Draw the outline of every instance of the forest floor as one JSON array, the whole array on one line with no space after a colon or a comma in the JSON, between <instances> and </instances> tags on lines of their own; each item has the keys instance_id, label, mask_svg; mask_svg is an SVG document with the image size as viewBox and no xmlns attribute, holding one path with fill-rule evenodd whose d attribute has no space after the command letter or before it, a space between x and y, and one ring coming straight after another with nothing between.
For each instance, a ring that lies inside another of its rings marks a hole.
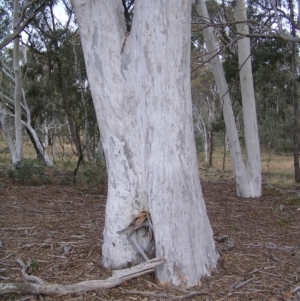
<instances>
[{"instance_id":1,"label":"forest floor","mask_svg":"<svg viewBox=\"0 0 300 301\"><path fill-rule=\"evenodd\" d=\"M144 300L184 300L300 300L300 191L295 188L284 190L268 186L264 188L263 196L256 199L243 199L236 196L235 185L231 183L222 183L202 182L203 192L210 220L216 237L227 236L227 241L217 243L221 256L218 267L211 277L202 280L201 286L186 290L159 288L152 273L129 281L115 288L65 296L38 296L12 295L0 296L0 300ZM104 279L111 276L111 272L101 266L101 251L105 204L106 197L94 187L81 187L52 185L36 186L27 186L5 183L0 189L0 283L19 282L26 282L22 275L20 267L16 260L17 256L26 263L30 257L31 265L28 271L48 282L64 284L94 279ZM202 291L200 295L187 294L192 291ZM149 292L157 293L156 297L150 296Z\"/></svg>"}]
</instances>

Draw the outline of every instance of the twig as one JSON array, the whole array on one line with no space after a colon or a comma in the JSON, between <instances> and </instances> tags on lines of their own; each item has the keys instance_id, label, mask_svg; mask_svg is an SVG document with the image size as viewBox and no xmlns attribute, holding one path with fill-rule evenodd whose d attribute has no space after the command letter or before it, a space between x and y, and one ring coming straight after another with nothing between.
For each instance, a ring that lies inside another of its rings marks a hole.
<instances>
[{"instance_id":1,"label":"twig","mask_svg":"<svg viewBox=\"0 0 300 301\"><path fill-rule=\"evenodd\" d=\"M254 277L252 278L251 278L242 282L241 282L237 285L236 285L235 289L238 289L247 284L251 282L256 278Z\"/></svg>"},{"instance_id":2,"label":"twig","mask_svg":"<svg viewBox=\"0 0 300 301\"><path fill-rule=\"evenodd\" d=\"M35 228L37 227L20 227L15 229L11 228L4 228L0 229L0 231L15 231L30 230Z\"/></svg>"},{"instance_id":3,"label":"twig","mask_svg":"<svg viewBox=\"0 0 300 301\"><path fill-rule=\"evenodd\" d=\"M229 289L230 289L231 292L234 289L238 289L247 284L251 282L255 279L257 278L253 277L244 281L240 281L243 279L240 279L232 285L231 285Z\"/></svg>"},{"instance_id":4,"label":"twig","mask_svg":"<svg viewBox=\"0 0 300 301\"><path fill-rule=\"evenodd\" d=\"M26 272L26 270L31 264L31 260L26 266L24 263L21 259L22 258L16 258L17 263L22 267L22 269L21 271L23 276L26 280L33 281L41 285L43 285L46 283L43 280L38 277L32 275L28 275Z\"/></svg>"}]
</instances>

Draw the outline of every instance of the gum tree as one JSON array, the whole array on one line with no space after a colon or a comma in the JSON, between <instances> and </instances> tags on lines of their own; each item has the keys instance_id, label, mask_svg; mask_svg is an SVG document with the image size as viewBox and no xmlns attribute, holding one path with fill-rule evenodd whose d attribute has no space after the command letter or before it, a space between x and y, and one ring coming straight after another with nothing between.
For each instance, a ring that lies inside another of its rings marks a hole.
<instances>
[{"instance_id":1,"label":"gum tree","mask_svg":"<svg viewBox=\"0 0 300 301\"><path fill-rule=\"evenodd\" d=\"M158 281L165 284L188 287L199 283L201 277L208 275L216 265L218 258L215 248L212 231L207 215L200 184L193 128L190 80L190 41L191 1L174 0L171 4L165 0L139 1L135 4L133 20L130 32L127 32L122 1L105 1L73 0L81 37L87 71L108 168L109 179L105 221L103 249L103 262L106 267L120 267L140 261L139 255L124 233L116 233L127 226L134 216L144 209L151 214L155 240L156 257L165 257L166 261L162 267L157 268Z\"/></svg>"},{"instance_id":2,"label":"gum tree","mask_svg":"<svg viewBox=\"0 0 300 301\"><path fill-rule=\"evenodd\" d=\"M256 110L253 85L253 81L251 63L249 59L250 55L250 42L248 37L241 38L238 42L238 49L240 69L240 79L242 94L244 129L246 144L246 154L247 158L246 163L243 158L241 146L239 141L237 128L231 102L231 99L221 60L218 53L219 51L212 26L207 26L210 22L205 0L197 0L197 11L204 25L203 26L204 37L208 52L209 61L212 68L218 89L223 110L223 114L231 153L236 182L237 195L243 197L257 197L261 196L261 178L260 155L260 151L258 135L258 129L256 117ZM243 0L239 0L236 9L236 20L242 22L237 25L240 36L248 33L248 27L244 22L246 19L246 9Z\"/></svg>"}]
</instances>

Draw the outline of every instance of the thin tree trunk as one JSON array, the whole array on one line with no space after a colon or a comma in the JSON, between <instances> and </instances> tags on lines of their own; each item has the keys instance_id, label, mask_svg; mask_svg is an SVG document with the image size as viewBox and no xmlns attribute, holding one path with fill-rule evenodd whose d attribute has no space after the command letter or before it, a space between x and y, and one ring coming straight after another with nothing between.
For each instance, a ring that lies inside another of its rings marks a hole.
<instances>
[{"instance_id":1,"label":"thin tree trunk","mask_svg":"<svg viewBox=\"0 0 300 301\"><path fill-rule=\"evenodd\" d=\"M247 172L250 194L251 197L257 197L261 196L261 171L260 150L256 110L256 106L252 70L250 46L250 38L246 37L238 39L238 57L240 72L240 83L241 87L243 111L244 129L247 163ZM244 0L237 0L235 10L235 16L237 23L237 33L241 35L245 35L249 34L249 28L247 23L247 17L245 4Z\"/></svg>"},{"instance_id":2,"label":"thin tree trunk","mask_svg":"<svg viewBox=\"0 0 300 301\"><path fill-rule=\"evenodd\" d=\"M257 124L253 121L256 120L255 103L246 104L244 110L245 110L246 120L244 120L245 125L245 131L248 131L247 136L247 166L243 159L241 147L239 142L237 129L231 103L231 100L222 64L219 57L218 49L212 27L205 25L203 29L205 41L207 48L210 65L211 65L220 97L229 143L235 176L236 181L237 195L243 197L257 197L261 195L260 153L258 141ZM210 22L210 20L205 2L204 0L197 0L197 12L206 24ZM252 144L250 138L251 136L255 140ZM254 132L251 132L250 126L252 127ZM250 153L252 150L254 154ZM247 111L248 107L250 111Z\"/></svg>"},{"instance_id":3,"label":"thin tree trunk","mask_svg":"<svg viewBox=\"0 0 300 301\"><path fill-rule=\"evenodd\" d=\"M17 161L12 163L15 165L23 159L23 144L22 131L21 112L22 114L21 105L21 75L20 60L19 53L20 55L19 44L19 39L18 37L14 39L13 60L15 79L14 105L15 127L15 138L16 158L14 159ZM15 27L19 20L19 0L14 0L13 14L14 28L16 31Z\"/></svg>"},{"instance_id":4,"label":"thin tree trunk","mask_svg":"<svg viewBox=\"0 0 300 301\"><path fill-rule=\"evenodd\" d=\"M32 134L31 133L27 127L25 127L25 129L30 140L35 150L37 157L38 160L43 160L43 156L36 144Z\"/></svg>"},{"instance_id":5,"label":"thin tree trunk","mask_svg":"<svg viewBox=\"0 0 300 301\"><path fill-rule=\"evenodd\" d=\"M203 29L205 41L208 52L209 62L212 68L218 90L223 111L225 125L228 136L231 154L236 181L237 195L246 197L250 195L249 186L247 182L246 166L243 160L241 147L239 142L237 130L235 122L234 114L232 109L231 100L222 64L220 60L213 30L210 26L205 26ZM204 0L197 0L197 12L206 25L210 20L205 2Z\"/></svg>"},{"instance_id":6,"label":"thin tree trunk","mask_svg":"<svg viewBox=\"0 0 300 301\"><path fill-rule=\"evenodd\" d=\"M69 104L69 101L65 92L64 86L64 82L62 72L62 64L61 60L57 55L56 60L58 70L57 77L58 78L57 82L62 99L65 110L67 114L67 117L72 140L75 146L78 158L82 158L83 162L85 160L84 159L82 147L79 132L79 130L77 126L73 115ZM58 44L57 46L57 52L58 50Z\"/></svg>"},{"instance_id":7,"label":"thin tree trunk","mask_svg":"<svg viewBox=\"0 0 300 301\"><path fill-rule=\"evenodd\" d=\"M8 126L6 122L6 113L1 104L1 101L0 103L0 120L2 128L2 131L5 137L8 147L10 151L12 162L17 162L16 155L16 151L14 143L9 130Z\"/></svg>"},{"instance_id":8,"label":"thin tree trunk","mask_svg":"<svg viewBox=\"0 0 300 301\"><path fill-rule=\"evenodd\" d=\"M27 122L28 123L24 122L23 123L26 128L26 129L30 134L30 136L35 147L45 163L47 167L53 167L54 165L54 163L52 162L44 148L37 135L35 129L33 129L31 125Z\"/></svg>"},{"instance_id":9,"label":"thin tree trunk","mask_svg":"<svg viewBox=\"0 0 300 301\"><path fill-rule=\"evenodd\" d=\"M228 140L226 131L224 131L224 135L223 148L223 156L222 171L223 173L225 170L226 164L226 160L228 149Z\"/></svg>"},{"instance_id":10,"label":"thin tree trunk","mask_svg":"<svg viewBox=\"0 0 300 301\"><path fill-rule=\"evenodd\" d=\"M212 127L209 132L209 136L208 134L209 140L209 167L212 167L213 165L213 155L214 141L214 137L212 129Z\"/></svg>"}]
</instances>

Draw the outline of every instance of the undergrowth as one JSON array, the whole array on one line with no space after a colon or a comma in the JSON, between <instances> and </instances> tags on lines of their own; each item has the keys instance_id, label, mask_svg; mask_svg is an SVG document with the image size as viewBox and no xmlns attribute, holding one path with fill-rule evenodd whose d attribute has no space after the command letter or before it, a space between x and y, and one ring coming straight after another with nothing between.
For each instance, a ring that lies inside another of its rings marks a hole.
<instances>
[{"instance_id":1,"label":"undergrowth","mask_svg":"<svg viewBox=\"0 0 300 301\"><path fill-rule=\"evenodd\" d=\"M32 185L32 186L53 184L54 185L71 186L76 185L79 189L83 186L93 186L99 188L103 193L106 188L107 182L107 172L105 163L101 162L94 164L87 163L81 165L78 174L76 184L73 183L73 178L74 166L70 165L51 168L45 166L41 161L29 159L24 159L21 164L19 164L14 168L9 164L2 165L0 169L0 181L3 183L9 182L24 185Z\"/></svg>"}]
</instances>

